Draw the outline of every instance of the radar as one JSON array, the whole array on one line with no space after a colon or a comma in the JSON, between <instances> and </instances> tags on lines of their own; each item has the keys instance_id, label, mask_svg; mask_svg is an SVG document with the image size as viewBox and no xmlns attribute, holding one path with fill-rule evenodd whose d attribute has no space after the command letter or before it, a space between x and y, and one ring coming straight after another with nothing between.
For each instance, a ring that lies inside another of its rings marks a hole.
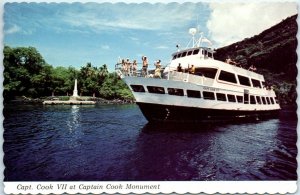
<instances>
[{"instance_id":1,"label":"radar","mask_svg":"<svg viewBox=\"0 0 300 195\"><path fill-rule=\"evenodd\" d=\"M190 34L194 36L197 32L197 29L195 28L190 28L189 31Z\"/></svg>"}]
</instances>

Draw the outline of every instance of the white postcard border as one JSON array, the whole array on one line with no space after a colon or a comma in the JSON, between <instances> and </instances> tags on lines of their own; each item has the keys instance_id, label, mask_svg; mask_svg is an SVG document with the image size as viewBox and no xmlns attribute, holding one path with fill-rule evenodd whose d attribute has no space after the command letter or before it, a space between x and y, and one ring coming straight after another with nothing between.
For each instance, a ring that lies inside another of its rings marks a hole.
<instances>
[{"instance_id":1,"label":"white postcard border","mask_svg":"<svg viewBox=\"0 0 300 195\"><path fill-rule=\"evenodd\" d=\"M151 181L145 182L141 181L127 182L122 181L90 182L82 182L75 182L4 182L4 192L7 194L51 194L49 193L60 194L64 193L73 194L77 193L84 194L90 193L97 194L104 193L112 194L119 193L123 194L134 193L134 194L151 193L155 194L159 193L163 193L167 194L174 193L182 194L187 193L205 193L209 194L222 193L247 193L252 194L256 193L261 194L267 193L271 194L280 193L280 194L293 193L297 192L297 181L190 181L186 182L180 181Z\"/></svg>"},{"instance_id":2,"label":"white postcard border","mask_svg":"<svg viewBox=\"0 0 300 195\"><path fill-rule=\"evenodd\" d=\"M87 182L85 181L67 182L69 181L61 182L37 182L33 181L33 182L2 182L0 185L0 194L4 193L7 194L63 194L61 193L75 194L79 193L84 194L90 193L97 194L103 193L112 194L118 193L125 194L132 193L136 194L149 193L163 193L168 194L173 193L184 194L188 192L191 193L205 193L209 194L222 193L233 193L266 194L264 193L273 194L288 194L286 193L295 194L298 192L297 187L299 181L153 181L149 182L133 181L128 182L118 181L105 182L91 181ZM209 2L209 0L191 0L187 1L171 0L146 0L142 1L138 0L71 0L30 0L32 1L24 0L5 0L0 3L0 15L3 15L3 7L4 3L13 2L54 2L58 3L65 2L83 2L81 3L90 2L95 2L99 3L108 2L116 3L117 2L138 3L147 2L154 3L161 2L165 3L176 2ZM159 185L160 190L154 189L137 189L133 190L125 189L129 184L136 185L141 185L148 186ZM88 190L84 189L79 189L80 185L85 186L103 186L103 189L92 189ZM3 18L0 18L0 25L2 29L0 33L0 44L3 48ZM107 185L125 186L124 189L108 189ZM0 169L2 173L0 176L3 181L4 177L3 172L5 168L3 161L0 164ZM52 189L45 189L38 189L38 186L52 186ZM3 81L3 70L2 65L0 69L1 76L0 80ZM4 132L3 125L3 114L0 118L2 125L0 129ZM3 111L3 98L1 95L0 100L0 105ZM66 185L66 189L58 189L58 185ZM285 2L298 2L293 0L285 0ZM3 92L3 84L1 84L0 91ZM265 2L274 2L274 0L265 0ZM2 158L4 154L2 149L0 153ZM0 140L3 146L3 137L1 137ZM299 167L297 170L298 176L300 175ZM258 3L261 0L251 0ZM71 186L75 186L75 189L70 189ZM299 88L300 86L297 86L297 92L299 92ZM3 60L3 52L0 56ZM234 0L236 1L245 2L242 0ZM297 21L299 26L299 15ZM297 77L298 85L300 80ZM297 37L299 41L299 31ZM297 127L297 132L299 132L299 127ZM300 144L298 139L297 146ZM283 0L277 0L278 3ZM299 97L296 102L299 103ZM3 63L1 59L0 65ZM299 158L298 154L297 161ZM299 10L299 2L298 5Z\"/></svg>"}]
</instances>

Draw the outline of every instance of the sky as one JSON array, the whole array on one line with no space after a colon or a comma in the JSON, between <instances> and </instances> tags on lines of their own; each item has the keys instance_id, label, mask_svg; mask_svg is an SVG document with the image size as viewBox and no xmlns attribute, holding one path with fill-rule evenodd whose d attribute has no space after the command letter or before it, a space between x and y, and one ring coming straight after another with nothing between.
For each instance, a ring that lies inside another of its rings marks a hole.
<instances>
[{"instance_id":1,"label":"sky","mask_svg":"<svg viewBox=\"0 0 300 195\"><path fill-rule=\"evenodd\" d=\"M41 54L47 63L55 67L60 66L80 68L89 62L98 67L104 64L108 65L109 71L113 71L119 57L132 60L136 59L140 62L143 55L148 56L150 64L159 59L165 64L169 62L172 53L176 51L176 45L180 44L180 48L185 48L190 39L189 28L196 27L212 42L215 49L251 37L280 22L284 19L297 13L297 4L293 2L269 2L261 3L248 1L244 3L240 2L233 3L227 2L223 3L207 2L187 3L98 3L93 2L89 3L16 3L8 2L4 4L4 12L3 43L11 47L35 47Z\"/></svg>"}]
</instances>

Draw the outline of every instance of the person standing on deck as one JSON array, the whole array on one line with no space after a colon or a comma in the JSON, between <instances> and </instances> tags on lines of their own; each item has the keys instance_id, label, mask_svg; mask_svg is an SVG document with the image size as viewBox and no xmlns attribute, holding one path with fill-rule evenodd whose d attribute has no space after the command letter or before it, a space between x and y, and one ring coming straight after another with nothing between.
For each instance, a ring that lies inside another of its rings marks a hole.
<instances>
[{"instance_id":1,"label":"person standing on deck","mask_svg":"<svg viewBox=\"0 0 300 195\"><path fill-rule=\"evenodd\" d=\"M193 65L191 65L191 67L189 71L190 74L195 74L195 66Z\"/></svg>"},{"instance_id":2,"label":"person standing on deck","mask_svg":"<svg viewBox=\"0 0 300 195\"><path fill-rule=\"evenodd\" d=\"M127 70L127 67L124 59L123 58L121 64L122 62L122 70L123 74L126 74Z\"/></svg>"},{"instance_id":3,"label":"person standing on deck","mask_svg":"<svg viewBox=\"0 0 300 195\"><path fill-rule=\"evenodd\" d=\"M142 59L142 65L143 63L142 72L142 76L147 76L148 61L147 56L143 56Z\"/></svg>"},{"instance_id":4,"label":"person standing on deck","mask_svg":"<svg viewBox=\"0 0 300 195\"><path fill-rule=\"evenodd\" d=\"M136 76L137 68L137 62L138 61L134 60L132 65L133 75Z\"/></svg>"},{"instance_id":5,"label":"person standing on deck","mask_svg":"<svg viewBox=\"0 0 300 195\"><path fill-rule=\"evenodd\" d=\"M257 70L257 68L253 65L251 65L248 69L248 70L253 71L253 72Z\"/></svg>"},{"instance_id":6,"label":"person standing on deck","mask_svg":"<svg viewBox=\"0 0 300 195\"><path fill-rule=\"evenodd\" d=\"M156 67L154 77L162 78L161 77L161 63L160 65L161 61L162 60L158 60L155 64Z\"/></svg>"},{"instance_id":7,"label":"person standing on deck","mask_svg":"<svg viewBox=\"0 0 300 195\"><path fill-rule=\"evenodd\" d=\"M181 62L180 64L179 62L179 65L177 67L177 72L182 72Z\"/></svg>"},{"instance_id":8,"label":"person standing on deck","mask_svg":"<svg viewBox=\"0 0 300 195\"><path fill-rule=\"evenodd\" d=\"M228 56L225 62L232 65L237 65L237 63Z\"/></svg>"},{"instance_id":9,"label":"person standing on deck","mask_svg":"<svg viewBox=\"0 0 300 195\"><path fill-rule=\"evenodd\" d=\"M131 66L131 62L130 64L129 58L127 58L126 63L126 74L128 77L131 72L131 68L132 70Z\"/></svg>"}]
</instances>

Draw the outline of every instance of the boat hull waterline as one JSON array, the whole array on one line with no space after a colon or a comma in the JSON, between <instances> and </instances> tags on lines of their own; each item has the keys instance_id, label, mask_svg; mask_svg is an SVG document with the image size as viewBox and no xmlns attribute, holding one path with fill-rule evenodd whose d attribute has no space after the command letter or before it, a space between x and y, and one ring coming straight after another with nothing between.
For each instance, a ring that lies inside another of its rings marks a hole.
<instances>
[{"instance_id":1,"label":"boat hull waterline","mask_svg":"<svg viewBox=\"0 0 300 195\"><path fill-rule=\"evenodd\" d=\"M201 108L178 106L174 106L158 104L145 103L137 102L137 104L145 117L149 122L189 122L193 123L202 122L226 121L251 119L249 120L260 120L272 118L276 118L279 114L279 110L271 110L251 111L229 110L222 110Z\"/></svg>"}]
</instances>

